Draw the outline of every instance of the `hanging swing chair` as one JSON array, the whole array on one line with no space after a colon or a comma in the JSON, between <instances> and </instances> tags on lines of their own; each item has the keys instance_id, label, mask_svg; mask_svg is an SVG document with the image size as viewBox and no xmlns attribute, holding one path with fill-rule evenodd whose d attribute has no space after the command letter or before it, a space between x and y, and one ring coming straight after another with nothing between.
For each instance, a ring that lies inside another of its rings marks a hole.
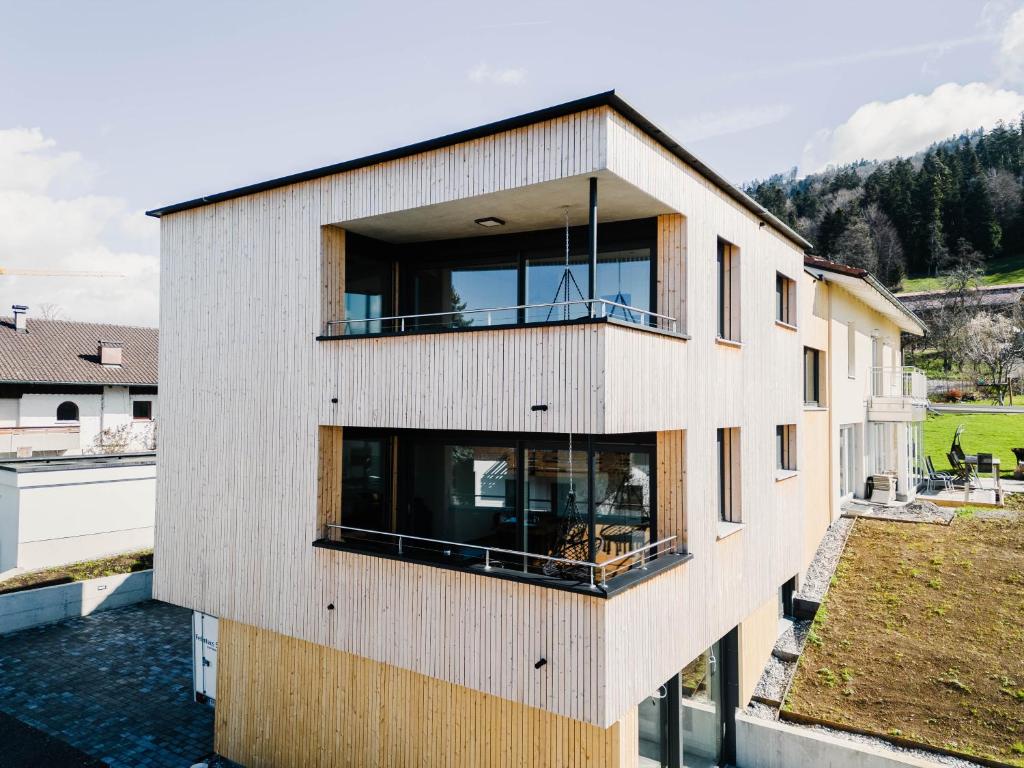
<instances>
[{"instance_id":1,"label":"hanging swing chair","mask_svg":"<svg viewBox=\"0 0 1024 768\"><path fill-rule=\"evenodd\" d=\"M570 428L568 435L568 464L569 486L563 510L556 534L554 546L549 554L553 557L584 562L591 560L591 546L589 524L579 508L575 489L573 434ZM574 287L582 302L586 301L570 269L569 210L565 207L565 253L564 272L556 290L555 301L559 301L559 294L563 294L565 302L570 302L570 286ZM543 567L544 575L583 580L589 578L590 570L584 567L547 560ZM570 304L565 303L563 317L569 319ZM567 356L569 344L563 344ZM563 369L563 373L567 368L567 362ZM574 412L570 403L570 413Z\"/></svg>"}]
</instances>

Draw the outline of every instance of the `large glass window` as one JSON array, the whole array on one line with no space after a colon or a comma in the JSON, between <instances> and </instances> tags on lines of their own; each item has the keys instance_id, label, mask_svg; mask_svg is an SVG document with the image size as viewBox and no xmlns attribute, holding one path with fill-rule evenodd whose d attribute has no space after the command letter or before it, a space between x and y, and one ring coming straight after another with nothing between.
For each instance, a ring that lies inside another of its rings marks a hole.
<instances>
[{"instance_id":1,"label":"large glass window","mask_svg":"<svg viewBox=\"0 0 1024 768\"><path fill-rule=\"evenodd\" d=\"M588 459L586 450L573 450L571 457L567 446L563 448L527 448L525 452L526 468L524 480L526 491L526 510L523 545L523 551L575 560L589 560L591 552L589 526Z\"/></svg>"},{"instance_id":2,"label":"large glass window","mask_svg":"<svg viewBox=\"0 0 1024 768\"><path fill-rule=\"evenodd\" d=\"M589 306L582 301L589 298L589 283L590 265L587 255L580 253L571 255L567 275L564 252L532 255L526 257L525 296L524 303L529 305L565 302L576 302L569 306L555 307L537 307L526 310L526 322L543 322L584 317L589 314ZM635 310L649 311L651 307L651 249L643 248L603 251L598 252L597 297L619 306L595 307L596 314L610 316L640 324L649 324L649 316Z\"/></svg>"},{"instance_id":3,"label":"large glass window","mask_svg":"<svg viewBox=\"0 0 1024 768\"><path fill-rule=\"evenodd\" d=\"M390 314L390 297L392 282L393 262L386 256L358 247L353 237L353 245L345 257L345 318L350 321L367 321L363 322L347 322L343 326L347 335L369 334L380 333L383 329L380 319Z\"/></svg>"},{"instance_id":4,"label":"large glass window","mask_svg":"<svg viewBox=\"0 0 1024 768\"><path fill-rule=\"evenodd\" d=\"M518 260L511 258L485 261L468 260L463 263L417 269L414 280L414 314L448 313L441 316L417 319L417 328L456 328L517 323L517 311L513 309L488 312L478 312L472 310L491 310L512 307L518 305Z\"/></svg>"},{"instance_id":5,"label":"large glass window","mask_svg":"<svg viewBox=\"0 0 1024 768\"><path fill-rule=\"evenodd\" d=\"M411 451L410 498L407 518L402 532L421 537L491 547L514 548L517 523L516 502L517 452L515 446L481 445L424 441L414 443ZM462 554L466 557L481 557L483 552L468 547Z\"/></svg>"},{"instance_id":6,"label":"large glass window","mask_svg":"<svg viewBox=\"0 0 1024 768\"><path fill-rule=\"evenodd\" d=\"M595 529L601 548L598 560L611 559L644 546L651 542L652 512L651 455L647 452L611 448L594 450Z\"/></svg>"},{"instance_id":7,"label":"large glass window","mask_svg":"<svg viewBox=\"0 0 1024 768\"><path fill-rule=\"evenodd\" d=\"M356 437L344 437L342 445L342 525L361 529L391 531L391 517L388 500L389 496L389 460L390 440L383 437L360 438Z\"/></svg>"}]
</instances>

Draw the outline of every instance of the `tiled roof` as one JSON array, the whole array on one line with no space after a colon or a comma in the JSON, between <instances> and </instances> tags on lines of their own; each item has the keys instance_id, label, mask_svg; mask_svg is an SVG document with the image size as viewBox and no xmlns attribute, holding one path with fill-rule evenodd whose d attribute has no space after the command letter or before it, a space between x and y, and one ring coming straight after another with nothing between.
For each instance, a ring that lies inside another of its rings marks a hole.
<instances>
[{"instance_id":1,"label":"tiled roof","mask_svg":"<svg viewBox=\"0 0 1024 768\"><path fill-rule=\"evenodd\" d=\"M14 319L3 317L0 321L0 382L63 383L125 385L156 385L158 368L158 329L27 318L27 333L15 331ZM123 346L122 366L114 367L101 365L98 356L98 340L120 342Z\"/></svg>"}]
</instances>

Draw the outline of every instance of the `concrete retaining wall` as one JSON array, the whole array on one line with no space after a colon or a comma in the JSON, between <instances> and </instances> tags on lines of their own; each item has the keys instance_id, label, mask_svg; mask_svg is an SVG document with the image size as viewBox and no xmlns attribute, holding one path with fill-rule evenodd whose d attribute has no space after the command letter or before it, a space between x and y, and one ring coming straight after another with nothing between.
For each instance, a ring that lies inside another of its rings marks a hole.
<instances>
[{"instance_id":1,"label":"concrete retaining wall","mask_svg":"<svg viewBox=\"0 0 1024 768\"><path fill-rule=\"evenodd\" d=\"M831 736L821 732L776 721L766 720L738 712L736 717L737 739L737 763L742 768L945 768L935 761L913 757Z\"/></svg>"},{"instance_id":2,"label":"concrete retaining wall","mask_svg":"<svg viewBox=\"0 0 1024 768\"><path fill-rule=\"evenodd\" d=\"M0 635L39 625L141 602L152 598L152 570L129 573L0 595Z\"/></svg>"}]
</instances>

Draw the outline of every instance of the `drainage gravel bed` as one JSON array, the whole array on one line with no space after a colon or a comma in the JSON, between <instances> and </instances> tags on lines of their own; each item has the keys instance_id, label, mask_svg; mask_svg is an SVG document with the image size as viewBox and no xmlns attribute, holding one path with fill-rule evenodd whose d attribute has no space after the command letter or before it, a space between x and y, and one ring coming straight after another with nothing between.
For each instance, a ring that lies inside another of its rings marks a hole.
<instances>
[{"instance_id":1,"label":"drainage gravel bed","mask_svg":"<svg viewBox=\"0 0 1024 768\"><path fill-rule=\"evenodd\" d=\"M827 590L832 576L841 557L848 536L855 520L847 518L839 518L829 527L817 549L813 560L809 567L798 596L820 602Z\"/></svg>"}]
</instances>

